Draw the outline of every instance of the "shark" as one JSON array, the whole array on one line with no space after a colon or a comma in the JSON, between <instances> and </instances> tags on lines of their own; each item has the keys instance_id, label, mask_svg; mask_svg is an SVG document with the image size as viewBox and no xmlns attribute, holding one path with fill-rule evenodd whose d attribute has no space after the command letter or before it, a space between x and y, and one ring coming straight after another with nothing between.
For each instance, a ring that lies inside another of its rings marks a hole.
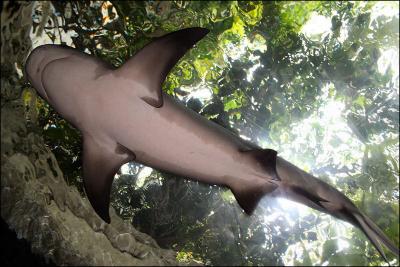
<instances>
[{"instance_id":1,"label":"shark","mask_svg":"<svg viewBox=\"0 0 400 267\"><path fill-rule=\"evenodd\" d=\"M118 68L100 59L71 47L51 44L39 46L32 51L26 61L24 72L31 84L42 98L46 101L66 120L81 132L83 140L82 163L84 186L87 197L98 216L106 222L110 223L109 211L111 186L116 173L122 165L130 161L134 161L159 170L204 183L228 187L245 213L251 215L264 195L288 198L346 221L361 229L383 258L387 261L382 244L399 257L399 249L379 228L376 224L358 209L349 198L327 183L302 170L279 156L275 150L262 148L255 144L241 138L230 131L187 108L177 100L162 91L162 85L167 75L181 57L208 33L208 29L196 27L175 31L154 39Z\"/></svg>"}]
</instances>

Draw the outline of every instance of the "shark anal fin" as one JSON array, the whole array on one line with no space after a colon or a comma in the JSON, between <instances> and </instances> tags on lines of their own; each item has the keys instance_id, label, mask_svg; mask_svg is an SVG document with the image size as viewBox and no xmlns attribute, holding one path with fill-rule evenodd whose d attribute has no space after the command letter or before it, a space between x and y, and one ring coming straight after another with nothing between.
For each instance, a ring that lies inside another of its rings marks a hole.
<instances>
[{"instance_id":1,"label":"shark anal fin","mask_svg":"<svg viewBox=\"0 0 400 267\"><path fill-rule=\"evenodd\" d=\"M206 28L194 27L173 32L158 38L148 44L143 48L133 57L115 71L115 74L126 79L131 79L140 84L135 90L137 90L140 98L153 107L159 108L163 105L162 92L162 84L169 72L186 52L209 32Z\"/></svg>"},{"instance_id":2,"label":"shark anal fin","mask_svg":"<svg viewBox=\"0 0 400 267\"><path fill-rule=\"evenodd\" d=\"M254 184L246 184L238 185L234 187L230 187L239 205L246 213L246 214L251 215L254 211L262 197L267 194L277 189L278 185L271 182L265 181L262 185Z\"/></svg>"},{"instance_id":3,"label":"shark anal fin","mask_svg":"<svg viewBox=\"0 0 400 267\"><path fill-rule=\"evenodd\" d=\"M83 142L83 175L85 192L92 206L96 212L105 222L110 223L109 211L110 193L113 180L115 174L123 164L134 159L135 158L134 154L122 146L116 143L110 146L110 142L102 142L97 140L93 137L88 135L84 135Z\"/></svg>"},{"instance_id":4,"label":"shark anal fin","mask_svg":"<svg viewBox=\"0 0 400 267\"><path fill-rule=\"evenodd\" d=\"M278 184L273 181L281 181L276 171L276 162L277 154L276 150L268 149L255 148L250 150L240 150L240 152L248 156L258 164L261 168L269 177L264 180L243 180L239 183L234 183L229 185L229 186L237 201L241 208L249 215L251 215L257 206L261 198L265 195L273 191L278 188Z\"/></svg>"}]
</instances>

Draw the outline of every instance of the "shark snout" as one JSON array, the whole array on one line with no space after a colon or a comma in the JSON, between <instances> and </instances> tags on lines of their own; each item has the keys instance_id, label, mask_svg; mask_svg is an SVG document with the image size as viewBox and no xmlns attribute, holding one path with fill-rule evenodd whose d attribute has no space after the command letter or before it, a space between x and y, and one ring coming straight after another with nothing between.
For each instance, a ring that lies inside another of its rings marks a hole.
<instances>
[{"instance_id":1,"label":"shark snout","mask_svg":"<svg viewBox=\"0 0 400 267\"><path fill-rule=\"evenodd\" d=\"M26 61L25 66L25 74L27 78L34 88L35 88L39 95L47 101L50 102L46 90L43 85L42 74L47 65L55 60L67 57L73 53L73 49L66 49L64 46L48 44L37 47L31 52Z\"/></svg>"},{"instance_id":2,"label":"shark snout","mask_svg":"<svg viewBox=\"0 0 400 267\"><path fill-rule=\"evenodd\" d=\"M31 51L26 61L25 68L25 72L29 80L32 81L36 78L38 74L40 74L41 69L40 64L44 58L45 57L45 53L48 49L46 45L44 45L38 47Z\"/></svg>"},{"instance_id":3,"label":"shark snout","mask_svg":"<svg viewBox=\"0 0 400 267\"><path fill-rule=\"evenodd\" d=\"M47 101L49 101L47 94L43 86L41 76L42 76L42 72L44 68L47 64L49 60L48 56L49 45L44 45L36 48L31 52L26 61L25 66L25 73L26 77L42 98L43 98Z\"/></svg>"}]
</instances>

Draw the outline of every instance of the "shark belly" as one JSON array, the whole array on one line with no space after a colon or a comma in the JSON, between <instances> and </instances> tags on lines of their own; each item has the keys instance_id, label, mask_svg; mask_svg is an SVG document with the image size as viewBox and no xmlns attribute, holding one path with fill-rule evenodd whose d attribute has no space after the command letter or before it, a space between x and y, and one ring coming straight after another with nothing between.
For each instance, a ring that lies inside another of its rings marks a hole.
<instances>
[{"instance_id":1,"label":"shark belly","mask_svg":"<svg viewBox=\"0 0 400 267\"><path fill-rule=\"evenodd\" d=\"M249 181L258 182L268 178L261 170L257 171L257 167L240 151L249 149L243 141L230 133L225 129L215 123L211 122L194 112L183 111L184 107L169 96L164 95L164 105L160 108L154 108L138 98L133 104L130 100L129 108L123 109L130 114L118 114L114 125L106 128L112 129L111 135L117 142L135 154L135 161L142 164L164 171L209 184L214 184L230 186L233 179L237 183ZM120 132L121 128L130 130Z\"/></svg>"}]
</instances>

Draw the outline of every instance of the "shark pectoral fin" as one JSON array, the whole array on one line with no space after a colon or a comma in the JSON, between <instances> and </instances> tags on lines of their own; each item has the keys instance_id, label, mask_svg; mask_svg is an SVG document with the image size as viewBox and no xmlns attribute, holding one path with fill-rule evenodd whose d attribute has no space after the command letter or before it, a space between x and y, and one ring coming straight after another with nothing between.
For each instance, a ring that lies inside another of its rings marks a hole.
<instances>
[{"instance_id":1,"label":"shark pectoral fin","mask_svg":"<svg viewBox=\"0 0 400 267\"><path fill-rule=\"evenodd\" d=\"M162 92L162 84L169 72L179 60L190 48L207 34L210 31L204 28L194 27L196 28L189 28L173 32L159 38L151 42L138 52L134 57L129 60L121 67L115 71L116 76L121 76L127 79L132 79L143 86L136 88L139 92L139 97L151 106L158 108L163 105Z\"/></svg>"},{"instance_id":2,"label":"shark pectoral fin","mask_svg":"<svg viewBox=\"0 0 400 267\"><path fill-rule=\"evenodd\" d=\"M125 163L134 159L134 154L122 146L114 142L115 145L107 145L94 139L92 136L84 135L83 142L83 175L85 192L92 206L96 212L105 222L110 223L109 211L110 195L111 187L115 173L119 170L120 166Z\"/></svg>"},{"instance_id":3,"label":"shark pectoral fin","mask_svg":"<svg viewBox=\"0 0 400 267\"><path fill-rule=\"evenodd\" d=\"M261 185L259 184L254 184L250 182L245 182L248 184L242 184L234 186L230 186L231 190L240 206L246 213L246 214L251 215L257 206L262 197L278 188L278 185L268 181L264 181Z\"/></svg>"}]
</instances>

